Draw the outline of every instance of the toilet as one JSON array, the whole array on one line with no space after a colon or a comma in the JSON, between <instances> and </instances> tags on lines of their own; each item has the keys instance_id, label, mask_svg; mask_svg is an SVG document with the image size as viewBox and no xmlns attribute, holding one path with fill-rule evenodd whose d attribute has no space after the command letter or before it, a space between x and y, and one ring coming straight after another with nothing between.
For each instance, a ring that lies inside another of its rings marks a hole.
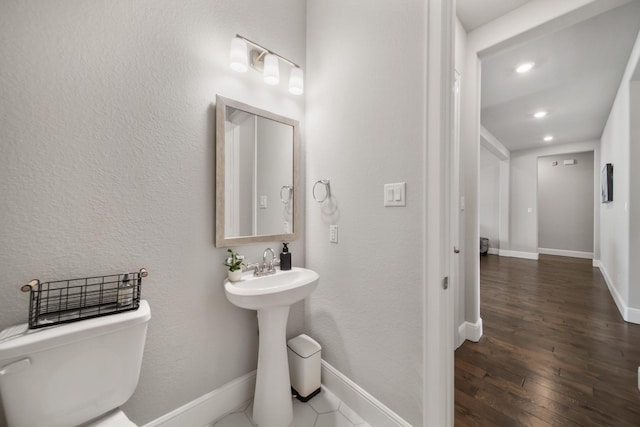
<instances>
[{"instance_id":1,"label":"toilet","mask_svg":"<svg viewBox=\"0 0 640 427\"><path fill-rule=\"evenodd\" d=\"M137 310L38 329L28 330L26 324L12 327L0 332L0 398L9 427L68 427L72 426L93 427L131 427L135 426L119 408L131 397L138 384L148 323L151 316L148 303L142 299Z\"/></svg>"}]
</instances>

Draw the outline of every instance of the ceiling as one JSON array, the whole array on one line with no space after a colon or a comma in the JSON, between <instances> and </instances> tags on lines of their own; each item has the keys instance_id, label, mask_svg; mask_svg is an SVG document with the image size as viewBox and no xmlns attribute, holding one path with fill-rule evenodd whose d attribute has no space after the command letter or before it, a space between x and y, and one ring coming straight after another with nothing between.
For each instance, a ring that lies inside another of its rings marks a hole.
<instances>
[{"instance_id":1,"label":"ceiling","mask_svg":"<svg viewBox=\"0 0 640 427\"><path fill-rule=\"evenodd\" d=\"M542 36L496 54L482 60L481 122L483 126L511 151L533 148L547 145L600 139L640 27L640 2L635 1L565 29ZM515 73L516 66L530 60L536 64L530 72L522 74ZM540 110L548 111L548 116L542 119L533 118L533 114ZM547 143L542 139L547 135L553 135L553 141ZM510 0L505 0L505 5L515 3Z\"/></svg>"},{"instance_id":2,"label":"ceiling","mask_svg":"<svg viewBox=\"0 0 640 427\"><path fill-rule=\"evenodd\" d=\"M457 0L456 5L456 14L467 32L469 32L519 7L532 0Z\"/></svg>"}]
</instances>

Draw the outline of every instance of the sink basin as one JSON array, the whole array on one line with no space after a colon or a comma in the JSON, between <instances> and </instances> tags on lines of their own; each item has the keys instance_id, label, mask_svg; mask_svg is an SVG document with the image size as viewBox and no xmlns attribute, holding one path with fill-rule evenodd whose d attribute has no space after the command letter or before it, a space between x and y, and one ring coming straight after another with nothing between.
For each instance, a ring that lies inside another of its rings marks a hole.
<instances>
[{"instance_id":1,"label":"sink basin","mask_svg":"<svg viewBox=\"0 0 640 427\"><path fill-rule=\"evenodd\" d=\"M313 292L317 286L319 275L314 271L302 268L294 267L290 270L284 271L278 270L277 274L257 277L250 272L244 273L241 280L236 282L225 281L225 292L229 301L238 307L256 310L269 307L288 306L305 298Z\"/></svg>"},{"instance_id":2,"label":"sink basin","mask_svg":"<svg viewBox=\"0 0 640 427\"><path fill-rule=\"evenodd\" d=\"M284 271L278 270L275 274L257 277L251 272L244 273L240 281L232 282L225 280L224 284L226 296L231 303L241 308L257 311L259 334L259 349L253 412L252 416L254 423L261 427L291 427L293 416L288 361L286 346L286 327L290 305L302 300L311 294L318 285L319 274L311 270L295 267L290 270Z\"/></svg>"}]
</instances>

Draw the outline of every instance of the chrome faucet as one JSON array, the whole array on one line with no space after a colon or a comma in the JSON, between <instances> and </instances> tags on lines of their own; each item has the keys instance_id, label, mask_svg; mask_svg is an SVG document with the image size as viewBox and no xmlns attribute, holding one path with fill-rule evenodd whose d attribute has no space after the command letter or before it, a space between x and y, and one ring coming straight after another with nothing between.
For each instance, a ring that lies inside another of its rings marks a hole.
<instances>
[{"instance_id":1,"label":"chrome faucet","mask_svg":"<svg viewBox=\"0 0 640 427\"><path fill-rule=\"evenodd\" d=\"M275 253L273 249L271 248L267 248L263 253L263 260L262 269L264 273L265 269L267 274L274 273L275 273L275 269L274 265L275 259ZM270 260L268 265L267 266L266 258L268 253L272 254L271 255L271 260Z\"/></svg>"},{"instance_id":2,"label":"chrome faucet","mask_svg":"<svg viewBox=\"0 0 640 427\"><path fill-rule=\"evenodd\" d=\"M279 260L275 258L275 253L273 249L267 248L263 253L263 257L262 262L257 262L246 265L247 270L254 269L254 276L261 276L268 275L276 273L276 265L278 264ZM271 253L271 257L269 262L267 262L267 254Z\"/></svg>"}]
</instances>

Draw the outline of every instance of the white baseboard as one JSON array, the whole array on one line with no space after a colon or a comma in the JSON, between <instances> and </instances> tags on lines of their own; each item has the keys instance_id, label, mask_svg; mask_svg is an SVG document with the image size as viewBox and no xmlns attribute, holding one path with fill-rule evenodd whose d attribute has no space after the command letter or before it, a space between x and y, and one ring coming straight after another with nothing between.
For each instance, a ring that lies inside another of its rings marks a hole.
<instances>
[{"instance_id":1,"label":"white baseboard","mask_svg":"<svg viewBox=\"0 0 640 427\"><path fill-rule=\"evenodd\" d=\"M611 295L623 319L627 322L636 324L640 324L640 309L633 308L627 306L624 300L614 285L604 265L599 261L599 268L604 278Z\"/></svg>"},{"instance_id":2,"label":"white baseboard","mask_svg":"<svg viewBox=\"0 0 640 427\"><path fill-rule=\"evenodd\" d=\"M233 380L219 388L200 397L174 410L143 426L144 427L178 427L193 426L197 427L202 426L217 420L241 408L249 402L253 398L256 378L256 371L251 372Z\"/></svg>"},{"instance_id":3,"label":"white baseboard","mask_svg":"<svg viewBox=\"0 0 640 427\"><path fill-rule=\"evenodd\" d=\"M521 258L526 259L537 260L540 258L539 257L538 253L525 252L519 251L506 250L500 249L499 251L499 255L501 256L510 257Z\"/></svg>"},{"instance_id":4,"label":"white baseboard","mask_svg":"<svg viewBox=\"0 0 640 427\"><path fill-rule=\"evenodd\" d=\"M480 318L474 323L466 322L466 321L461 324L458 329L459 346L465 340L469 340L475 342L479 341L483 334L482 318Z\"/></svg>"},{"instance_id":5,"label":"white baseboard","mask_svg":"<svg viewBox=\"0 0 640 427\"><path fill-rule=\"evenodd\" d=\"M601 265L600 260L594 259L592 261L592 266L596 268L600 268Z\"/></svg>"},{"instance_id":6,"label":"white baseboard","mask_svg":"<svg viewBox=\"0 0 640 427\"><path fill-rule=\"evenodd\" d=\"M329 364L323 359L321 365L322 384L336 396L370 425L377 427L411 427L411 425L390 409Z\"/></svg>"},{"instance_id":7,"label":"white baseboard","mask_svg":"<svg viewBox=\"0 0 640 427\"><path fill-rule=\"evenodd\" d=\"M240 409L253 399L256 376L256 370L238 378L144 425L143 427L166 427L203 426L216 421ZM390 409L322 359L321 365L322 385L329 390L370 425L378 427L411 427L411 425Z\"/></svg>"},{"instance_id":8,"label":"white baseboard","mask_svg":"<svg viewBox=\"0 0 640 427\"><path fill-rule=\"evenodd\" d=\"M543 254L561 256L579 258L589 259L593 259L593 252L585 252L577 251L565 250L546 248L539 248L538 251L539 254Z\"/></svg>"},{"instance_id":9,"label":"white baseboard","mask_svg":"<svg viewBox=\"0 0 640 427\"><path fill-rule=\"evenodd\" d=\"M488 247L488 254L497 255L499 255L499 250L498 248L494 248L490 247L489 249Z\"/></svg>"},{"instance_id":10,"label":"white baseboard","mask_svg":"<svg viewBox=\"0 0 640 427\"><path fill-rule=\"evenodd\" d=\"M458 348L463 344L466 339L466 328L465 323L467 322L463 322L463 323L459 325L458 330L457 340L455 344L455 348L457 349Z\"/></svg>"}]
</instances>

